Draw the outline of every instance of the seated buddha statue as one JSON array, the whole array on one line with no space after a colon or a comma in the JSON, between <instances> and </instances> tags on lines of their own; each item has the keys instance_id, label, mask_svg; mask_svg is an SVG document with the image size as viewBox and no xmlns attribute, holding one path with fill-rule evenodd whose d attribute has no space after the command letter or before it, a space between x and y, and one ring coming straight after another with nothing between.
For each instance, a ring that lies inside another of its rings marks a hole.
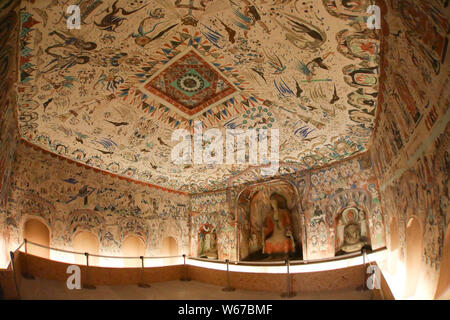
<instances>
[{"instance_id":1,"label":"seated buddha statue","mask_svg":"<svg viewBox=\"0 0 450 320\"><path fill-rule=\"evenodd\" d=\"M202 242L201 240L200 252L199 256L204 258L217 259L218 257L215 233L205 233L203 237Z\"/></svg>"},{"instance_id":2,"label":"seated buddha statue","mask_svg":"<svg viewBox=\"0 0 450 320\"><path fill-rule=\"evenodd\" d=\"M345 252L349 253L352 252L360 251L365 244L361 239L361 230L359 224L352 223L345 226L344 231L344 243L341 249Z\"/></svg>"},{"instance_id":3,"label":"seated buddha statue","mask_svg":"<svg viewBox=\"0 0 450 320\"><path fill-rule=\"evenodd\" d=\"M279 209L277 200L271 198L270 202L272 209L270 215L266 218L264 232L265 234L264 239L263 253L271 255L272 254L287 254L295 251L295 245L292 234L291 227L291 221L289 211L285 209Z\"/></svg>"}]
</instances>

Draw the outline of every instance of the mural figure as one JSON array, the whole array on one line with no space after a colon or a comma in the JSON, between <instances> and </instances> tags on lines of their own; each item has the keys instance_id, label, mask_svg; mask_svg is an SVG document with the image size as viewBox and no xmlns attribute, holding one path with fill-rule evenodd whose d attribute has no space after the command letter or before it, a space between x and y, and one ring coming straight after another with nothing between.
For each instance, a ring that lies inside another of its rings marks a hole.
<instances>
[{"instance_id":1,"label":"mural figure","mask_svg":"<svg viewBox=\"0 0 450 320\"><path fill-rule=\"evenodd\" d=\"M97 44L94 42L87 42L81 39L74 37L65 35L60 32L56 31L49 32L49 36L55 35L63 41L63 43L59 43L55 45L51 46L47 48L47 51L50 51L51 48L62 47L66 47L71 45L80 50L93 50L97 48Z\"/></svg>"},{"instance_id":2,"label":"mural figure","mask_svg":"<svg viewBox=\"0 0 450 320\"><path fill-rule=\"evenodd\" d=\"M122 17L116 16L121 12L124 16L132 14L139 11L148 5L147 4L137 9L130 11L128 11L123 8L117 6L118 0L112 4L111 10L107 10L108 14L101 19L100 23L94 22L95 25L103 30L108 31L115 32L117 27L119 27L127 19Z\"/></svg>"},{"instance_id":3,"label":"mural figure","mask_svg":"<svg viewBox=\"0 0 450 320\"><path fill-rule=\"evenodd\" d=\"M165 25L165 21L154 23L154 20L159 20L165 18L165 14L161 8L158 8L151 12L149 16L143 19L140 23L138 29L138 33L132 33L131 35L135 40L136 44L142 47L151 42L161 38L178 24L173 24L169 26ZM160 25L164 26L160 28L156 28ZM152 36L148 36L148 34L152 34Z\"/></svg>"}]
</instances>

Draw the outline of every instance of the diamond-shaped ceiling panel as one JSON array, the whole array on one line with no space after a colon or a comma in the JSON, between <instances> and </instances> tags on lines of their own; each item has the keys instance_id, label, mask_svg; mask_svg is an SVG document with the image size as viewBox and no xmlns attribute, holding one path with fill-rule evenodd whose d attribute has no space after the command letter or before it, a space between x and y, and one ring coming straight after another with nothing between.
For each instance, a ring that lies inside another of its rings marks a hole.
<instances>
[{"instance_id":1,"label":"diamond-shaped ceiling panel","mask_svg":"<svg viewBox=\"0 0 450 320\"><path fill-rule=\"evenodd\" d=\"M195 49L191 47L185 53L181 53L156 74L145 84L144 89L162 99L162 103L171 107L173 111L177 112L187 119L195 118L195 116L208 110L216 105L232 98L238 91L234 85L222 75L220 71L215 67L207 62Z\"/></svg>"}]
</instances>

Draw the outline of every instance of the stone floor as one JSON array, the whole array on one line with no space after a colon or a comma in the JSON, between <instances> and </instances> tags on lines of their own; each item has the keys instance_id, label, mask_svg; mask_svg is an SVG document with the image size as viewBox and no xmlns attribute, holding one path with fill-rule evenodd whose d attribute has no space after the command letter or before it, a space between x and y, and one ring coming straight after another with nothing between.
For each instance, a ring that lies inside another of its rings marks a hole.
<instances>
[{"instance_id":1,"label":"stone floor","mask_svg":"<svg viewBox=\"0 0 450 320\"><path fill-rule=\"evenodd\" d=\"M195 281L184 282L178 281L165 282L152 284L151 288L140 288L134 285L124 286L99 286L94 290L71 290L67 289L65 282L41 279L29 280L22 278L21 286L20 290L22 299L35 300L86 299L93 299L102 300L106 299L131 300L241 300L274 300L281 299L280 294L268 292L262 292L242 290L237 290L233 292L224 292L221 287ZM338 291L329 291L305 293L299 293L294 297L289 299L306 300L370 300L372 297L372 291L344 290Z\"/></svg>"}]
</instances>

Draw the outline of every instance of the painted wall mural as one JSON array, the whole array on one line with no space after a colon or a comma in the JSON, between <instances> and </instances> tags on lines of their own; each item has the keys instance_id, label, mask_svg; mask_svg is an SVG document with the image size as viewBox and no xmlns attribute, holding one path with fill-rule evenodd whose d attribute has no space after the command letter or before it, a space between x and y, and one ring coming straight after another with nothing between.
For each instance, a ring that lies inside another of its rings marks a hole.
<instances>
[{"instance_id":1,"label":"painted wall mural","mask_svg":"<svg viewBox=\"0 0 450 320\"><path fill-rule=\"evenodd\" d=\"M311 184L310 191L305 202L305 214L308 256L310 259L315 258L329 257L338 254L343 238L340 221L342 214L350 209L361 214L361 219L365 219L368 226L367 237L373 250L385 247L385 218L381 209L376 179L371 162L367 154L361 157L340 163L338 165L311 172Z\"/></svg>"},{"instance_id":2,"label":"painted wall mural","mask_svg":"<svg viewBox=\"0 0 450 320\"><path fill-rule=\"evenodd\" d=\"M420 222L422 230L423 244L421 251L423 265L421 273L426 274L427 289L421 288L420 292L427 298L433 297L442 255L444 234L449 221L449 138L450 72L448 60L448 35L450 30L448 2L436 1L404 1L386 1L385 14L382 69L378 116L371 154L380 186L383 211L390 222L394 221L398 226L397 230L388 230L388 247L392 249L399 242L399 257L405 264L407 249L406 232L409 221L413 216Z\"/></svg>"},{"instance_id":3,"label":"painted wall mural","mask_svg":"<svg viewBox=\"0 0 450 320\"><path fill-rule=\"evenodd\" d=\"M7 265L8 245L8 232L5 226L6 208L7 197L9 190L11 173L13 168L14 156L19 138L19 131L17 125L16 97L13 86L16 81L17 75L18 38L20 26L18 12L18 7L19 1L10 0L6 1L0 1L0 266Z\"/></svg>"},{"instance_id":4,"label":"painted wall mural","mask_svg":"<svg viewBox=\"0 0 450 320\"><path fill-rule=\"evenodd\" d=\"M193 130L193 120L202 121L205 128L230 129L280 129L280 160L308 169L341 160L368 149L377 107L379 54L380 50L378 31L369 30L366 25L368 1L291 1L233 0L193 1L164 0L131 2L122 0L77 0L81 13L81 29L68 30L66 8L61 2L43 1L23 1L20 12L20 73L18 110L21 136L30 142L67 158L119 175L177 190L195 193L224 189L227 179L247 169L246 165L222 166L195 165L177 166L170 161L170 152L175 143L170 140L173 130L182 128Z\"/></svg>"},{"instance_id":5,"label":"painted wall mural","mask_svg":"<svg viewBox=\"0 0 450 320\"><path fill-rule=\"evenodd\" d=\"M119 180L57 159L48 154L44 154L20 143L17 152L17 156L12 176L12 185L5 218L11 241L11 248L21 242L24 222L31 217L38 217L48 225L51 232L51 246L59 248L72 248L72 241L75 234L80 231L90 231L98 237L100 245L100 252L107 254L120 255L122 242L129 235L135 235L142 239L146 246L146 255L152 256L159 255L163 239L168 236L173 237L177 242L180 254L189 252L189 196L178 195Z\"/></svg>"},{"instance_id":6,"label":"painted wall mural","mask_svg":"<svg viewBox=\"0 0 450 320\"><path fill-rule=\"evenodd\" d=\"M290 258L295 259L318 259L340 255L344 237L339 222L343 212L354 210L358 212L357 220L361 227L355 231L360 232L360 236L349 251L359 251L364 245L374 250L385 247L386 219L380 205L380 198L371 160L367 153L355 158L315 170L298 171L281 168L286 174L277 178L256 181L252 179L258 176L258 168L254 168L252 173L246 172L250 179L244 184L237 185L231 184L228 190L191 195L191 237L196 235L192 231L197 232L203 223L209 223L217 230L219 259L244 259L249 257L252 252L256 252L253 258L260 260L276 259L275 255L270 256L262 254L263 240L262 231L268 229L272 235L271 223L274 210L271 204L271 195L276 195L279 216L285 216L284 211L290 211L284 224L285 228L291 230L294 246L299 250ZM199 251L194 240L191 244L191 254Z\"/></svg>"},{"instance_id":7,"label":"painted wall mural","mask_svg":"<svg viewBox=\"0 0 450 320\"><path fill-rule=\"evenodd\" d=\"M19 20L17 12L18 1L7 1L0 4L0 95L0 208L5 205L9 184L9 178L11 173L13 160L18 138L17 118L15 108L16 101L13 86L16 80L17 72L17 65L16 61L17 53L17 42L19 27Z\"/></svg>"},{"instance_id":8,"label":"painted wall mural","mask_svg":"<svg viewBox=\"0 0 450 320\"><path fill-rule=\"evenodd\" d=\"M121 246L127 235L136 235L146 244L145 255L160 256L164 238L173 237L177 242L179 252L212 259L246 259L253 245L257 252L263 245L266 249L263 253L277 258L280 243L284 244L281 254L292 253L292 259L315 259L339 255L343 245L354 245L346 251L360 251L360 242L374 250L385 246L385 218L379 206L379 198L371 163L367 153L350 160L312 171L294 172L276 179L233 186L227 190L191 195L180 195L119 180L101 172L87 169L79 165L62 161L55 156L21 143L17 150L8 205L2 213L5 229L4 239L8 241L8 248L12 249L22 241L24 223L30 218L37 218L46 224L51 231L50 246L72 250L74 236L81 231L89 231L96 235L100 244L100 253L108 255L122 255ZM356 231L360 236L355 243L347 243L341 232L347 221L360 223L360 228ZM264 242L253 239L252 234L260 222L259 232L264 235ZM280 221L283 227L276 238L275 225ZM347 212L353 210L359 214L353 220L348 217ZM271 213L261 220L261 212ZM340 222L342 214L346 219L344 225ZM244 199L254 199L250 203ZM269 210L265 207L270 202Z\"/></svg>"}]
</instances>

